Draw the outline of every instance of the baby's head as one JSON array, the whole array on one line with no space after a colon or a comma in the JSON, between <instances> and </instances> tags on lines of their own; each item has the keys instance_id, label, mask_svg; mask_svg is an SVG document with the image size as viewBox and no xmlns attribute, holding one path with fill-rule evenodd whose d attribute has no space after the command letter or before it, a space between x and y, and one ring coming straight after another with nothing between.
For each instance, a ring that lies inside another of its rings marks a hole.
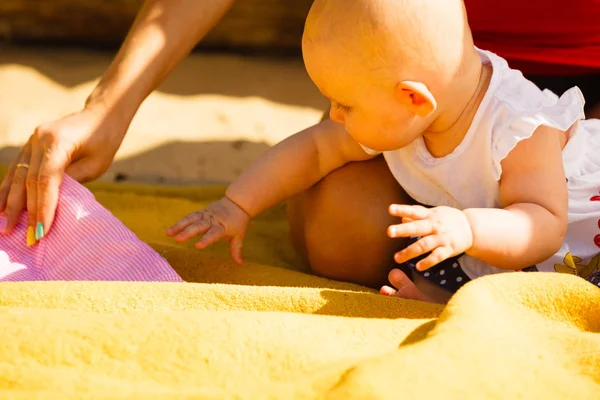
<instances>
[{"instance_id":1,"label":"baby's head","mask_svg":"<svg viewBox=\"0 0 600 400\"><path fill-rule=\"evenodd\" d=\"M462 0L316 0L308 16L303 38L303 55L308 74L321 91L331 102L331 118L335 121L344 124L349 133L360 143L370 148L381 151L397 149L407 145L426 130L446 104L451 101L451 93L455 79L461 75L466 60L475 53Z\"/></svg>"}]
</instances>

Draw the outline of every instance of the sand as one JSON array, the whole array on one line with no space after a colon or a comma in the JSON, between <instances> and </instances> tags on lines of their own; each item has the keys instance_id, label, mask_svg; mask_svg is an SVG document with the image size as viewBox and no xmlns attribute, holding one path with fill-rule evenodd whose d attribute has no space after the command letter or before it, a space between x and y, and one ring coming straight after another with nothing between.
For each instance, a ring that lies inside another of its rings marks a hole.
<instances>
[{"instance_id":1,"label":"sand","mask_svg":"<svg viewBox=\"0 0 600 400\"><path fill-rule=\"evenodd\" d=\"M245 167L271 146L290 135L317 122L327 104L307 75L300 59L283 58L279 59L195 53L188 57L142 105L132 123L114 164L100 180L114 180L117 176L132 181L185 184L229 182L241 173ZM24 48L0 48L0 163L10 162L18 149L38 125L78 110L110 62L114 53L103 51L28 47Z\"/></svg>"}]
</instances>

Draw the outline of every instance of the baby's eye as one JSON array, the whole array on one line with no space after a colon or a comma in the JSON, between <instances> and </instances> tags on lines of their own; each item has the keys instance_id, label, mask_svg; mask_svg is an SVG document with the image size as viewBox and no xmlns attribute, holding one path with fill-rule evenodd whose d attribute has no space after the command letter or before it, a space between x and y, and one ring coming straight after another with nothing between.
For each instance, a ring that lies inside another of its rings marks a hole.
<instances>
[{"instance_id":1,"label":"baby's eye","mask_svg":"<svg viewBox=\"0 0 600 400\"><path fill-rule=\"evenodd\" d=\"M343 105L338 103L334 103L334 107L343 112L349 112L351 109L351 107Z\"/></svg>"}]
</instances>

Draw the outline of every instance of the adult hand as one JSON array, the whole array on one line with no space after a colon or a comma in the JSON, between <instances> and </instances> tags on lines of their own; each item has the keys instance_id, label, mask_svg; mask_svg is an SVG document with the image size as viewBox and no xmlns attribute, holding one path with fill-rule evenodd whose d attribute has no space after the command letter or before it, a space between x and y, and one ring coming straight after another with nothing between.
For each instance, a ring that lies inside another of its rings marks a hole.
<instances>
[{"instance_id":1,"label":"adult hand","mask_svg":"<svg viewBox=\"0 0 600 400\"><path fill-rule=\"evenodd\" d=\"M409 237L422 237L418 241L395 254L395 261L400 264L424 254L430 253L427 257L417 263L416 268L420 271L424 271L449 258L460 254L470 249L473 244L473 235L469 221L465 214L460 210L449 207L426 208L422 206L396 205L391 205L389 211L391 215L402 218L402 224L389 226L387 235L392 238Z\"/></svg>"},{"instance_id":2,"label":"adult hand","mask_svg":"<svg viewBox=\"0 0 600 400\"><path fill-rule=\"evenodd\" d=\"M21 213L25 208L28 212L28 231L27 244L31 245L48 233L53 221L58 201L59 189L65 172L78 181L82 182L97 178L109 167L120 144L128 125L117 118L94 108L86 108L81 111L67 116L53 122L37 127L10 166L8 172L0 186L0 212L4 213L7 223L4 233L8 234L13 230L19 219Z\"/></svg>"}]
</instances>

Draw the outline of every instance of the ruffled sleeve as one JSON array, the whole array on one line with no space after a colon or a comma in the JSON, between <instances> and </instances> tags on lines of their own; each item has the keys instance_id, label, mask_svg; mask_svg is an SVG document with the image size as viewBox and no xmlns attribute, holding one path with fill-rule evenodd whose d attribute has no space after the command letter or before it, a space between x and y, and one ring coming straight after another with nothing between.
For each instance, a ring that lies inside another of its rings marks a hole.
<instances>
[{"instance_id":1,"label":"ruffled sleeve","mask_svg":"<svg viewBox=\"0 0 600 400\"><path fill-rule=\"evenodd\" d=\"M573 87L564 93L560 98L550 91L544 90L545 97L540 106L537 110L518 111L512 110L507 111L512 116L498 119L503 121L501 125L494 128L492 135L492 155L496 179L499 180L502 174L501 163L519 142L532 136L536 129L542 125L552 127L564 131L568 131L580 120L585 119L584 108L585 101L579 88Z\"/></svg>"}]
</instances>

